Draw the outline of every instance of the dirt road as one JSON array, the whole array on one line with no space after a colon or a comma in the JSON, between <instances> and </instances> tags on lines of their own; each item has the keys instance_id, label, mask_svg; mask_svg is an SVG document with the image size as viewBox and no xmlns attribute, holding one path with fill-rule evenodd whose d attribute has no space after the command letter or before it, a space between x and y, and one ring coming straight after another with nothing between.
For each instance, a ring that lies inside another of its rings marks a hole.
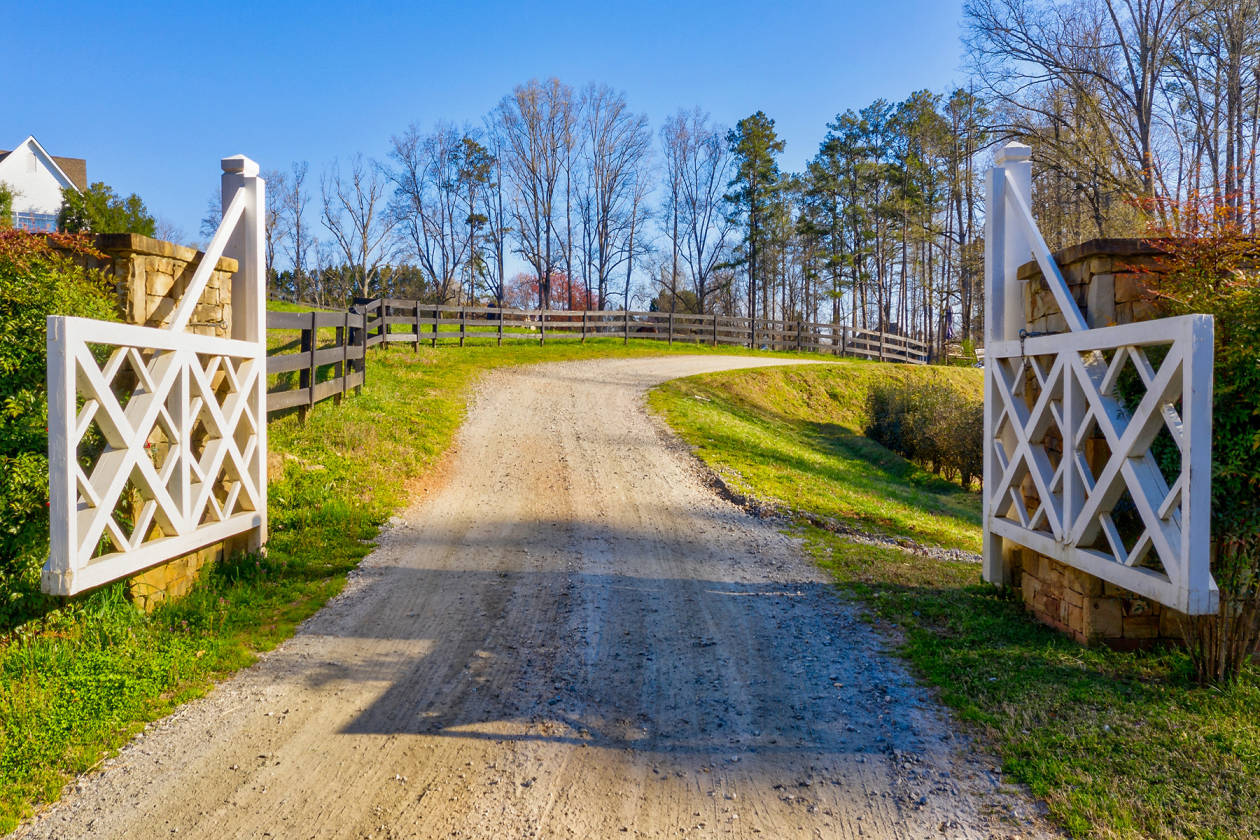
<instances>
[{"instance_id":1,"label":"dirt road","mask_svg":"<svg viewBox=\"0 0 1260 840\"><path fill-rule=\"evenodd\" d=\"M393 524L342 595L259 663L151 728L16 835L31 838L618 838L622 837L867 838L1039 836L1027 819L1035 806L999 788L992 759L975 755L885 646L773 524L751 518L708 491L687 459L642 409L643 392L658 381L699 372L775 362L748 358L677 357L556 364L494 374L481 387L444 481Z\"/></svg>"}]
</instances>

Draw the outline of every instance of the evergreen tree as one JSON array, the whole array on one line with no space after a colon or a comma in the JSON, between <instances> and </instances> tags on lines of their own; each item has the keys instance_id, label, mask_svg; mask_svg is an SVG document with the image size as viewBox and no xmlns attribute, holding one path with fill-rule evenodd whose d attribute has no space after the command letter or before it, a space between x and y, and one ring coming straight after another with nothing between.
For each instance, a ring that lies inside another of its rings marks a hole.
<instances>
[{"instance_id":1,"label":"evergreen tree","mask_svg":"<svg viewBox=\"0 0 1260 840\"><path fill-rule=\"evenodd\" d=\"M66 232L119 233L132 233L152 237L156 232L156 222L138 195L133 193L125 199L115 193L113 189L102 182L95 182L86 190L82 192L69 188L62 190L63 203L58 220L59 229Z\"/></svg>"},{"instance_id":2,"label":"evergreen tree","mask_svg":"<svg viewBox=\"0 0 1260 840\"><path fill-rule=\"evenodd\" d=\"M743 254L737 262L748 264L748 314L755 319L758 285L761 281L759 257L766 248L769 236L767 229L780 179L777 157L784 150L784 143L776 136L773 120L759 111L739 121L728 134L727 139L735 159L735 174L728 186L732 191L725 196L731 207L733 218L746 225Z\"/></svg>"}]
</instances>

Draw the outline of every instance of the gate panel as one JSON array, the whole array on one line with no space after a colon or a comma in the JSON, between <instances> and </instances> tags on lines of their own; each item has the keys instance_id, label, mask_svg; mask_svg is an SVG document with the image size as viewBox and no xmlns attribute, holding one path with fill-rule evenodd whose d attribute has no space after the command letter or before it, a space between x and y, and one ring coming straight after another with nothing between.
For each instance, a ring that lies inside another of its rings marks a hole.
<instances>
[{"instance_id":1,"label":"gate panel","mask_svg":"<svg viewBox=\"0 0 1260 840\"><path fill-rule=\"evenodd\" d=\"M989 308L986 314L984 504L985 580L1001 584L1010 582L1001 540L1007 540L1189 615L1216 612L1219 591L1210 573L1211 431L1214 320L1209 315L1191 315L1089 330L1029 211L1030 173L1028 147L1012 143L999 152L998 165L989 174L989 216L986 232L986 284ZM1029 335L1023 328L1023 288L1016 271L1030 256L1036 259L1070 329L1063 334Z\"/></svg>"}]
</instances>

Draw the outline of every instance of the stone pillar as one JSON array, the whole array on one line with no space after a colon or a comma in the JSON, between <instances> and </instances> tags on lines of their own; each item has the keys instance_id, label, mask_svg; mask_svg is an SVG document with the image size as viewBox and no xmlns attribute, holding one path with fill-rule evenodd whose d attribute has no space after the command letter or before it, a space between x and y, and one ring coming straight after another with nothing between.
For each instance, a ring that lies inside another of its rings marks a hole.
<instances>
[{"instance_id":1,"label":"stone pillar","mask_svg":"<svg viewBox=\"0 0 1260 840\"><path fill-rule=\"evenodd\" d=\"M1084 643L1100 642L1119 648L1149 647L1162 639L1179 639L1180 613L1026 548L1008 545L1015 578L1012 582L1028 610L1040 621ZM1160 270L1160 249L1140 239L1097 239L1060 251L1053 255L1090 329L1162 317L1156 299L1147 290L1146 278ZM1024 326L1030 333L1065 332L1069 329L1035 261L1018 268L1018 280L1027 282L1023 318ZM1102 437L1098 434L1086 453L1097 447L1098 454L1090 457L1092 469L1099 471L1103 465Z\"/></svg>"},{"instance_id":2,"label":"stone pillar","mask_svg":"<svg viewBox=\"0 0 1260 840\"><path fill-rule=\"evenodd\" d=\"M199 265L203 255L194 249L134 234L108 234L97 236L93 245L109 258L99 267L114 278L124 318L131 323L152 327L166 326L189 281ZM239 538L233 538L149 568L127 580L129 597L142 609L149 611L165 601L182 597L192 588L204 569L230 552L242 550L245 543ZM236 259L221 258L213 271L188 328L194 333L229 338L232 333L231 281L238 268ZM159 457L168 443L159 431L148 441Z\"/></svg>"}]
</instances>

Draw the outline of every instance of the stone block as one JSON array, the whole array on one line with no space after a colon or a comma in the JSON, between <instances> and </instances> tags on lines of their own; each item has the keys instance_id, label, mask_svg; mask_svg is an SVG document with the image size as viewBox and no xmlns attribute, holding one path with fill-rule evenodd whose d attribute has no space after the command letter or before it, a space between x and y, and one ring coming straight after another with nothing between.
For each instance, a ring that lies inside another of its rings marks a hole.
<instances>
[{"instance_id":1,"label":"stone block","mask_svg":"<svg viewBox=\"0 0 1260 840\"><path fill-rule=\"evenodd\" d=\"M216 324L221 321L222 313L221 307L217 305L210 305L202 303L195 307L192 317L192 320L201 324Z\"/></svg>"},{"instance_id":2,"label":"stone block","mask_svg":"<svg viewBox=\"0 0 1260 840\"><path fill-rule=\"evenodd\" d=\"M1090 624L1091 636L1101 640L1123 637L1123 613L1119 601L1111 598L1097 598L1090 601Z\"/></svg>"},{"instance_id":3,"label":"stone block","mask_svg":"<svg viewBox=\"0 0 1260 840\"><path fill-rule=\"evenodd\" d=\"M1131 302L1144 299L1149 297L1149 293L1143 280L1140 276L1129 272L1114 274L1114 298L1116 303Z\"/></svg>"},{"instance_id":4,"label":"stone block","mask_svg":"<svg viewBox=\"0 0 1260 840\"><path fill-rule=\"evenodd\" d=\"M1116 313L1114 283L1114 275L1108 274L1098 274L1093 277L1087 292L1085 305L1088 325L1092 328L1099 328L1108 326L1116 323Z\"/></svg>"},{"instance_id":5,"label":"stone block","mask_svg":"<svg viewBox=\"0 0 1260 840\"><path fill-rule=\"evenodd\" d=\"M163 297L170 294L175 284L174 273L151 271L145 274L144 291L151 296Z\"/></svg>"},{"instance_id":6,"label":"stone block","mask_svg":"<svg viewBox=\"0 0 1260 840\"><path fill-rule=\"evenodd\" d=\"M1063 315L1056 309L1054 312L1045 316L1040 327L1034 331L1046 333L1064 333L1069 331L1067 322Z\"/></svg>"},{"instance_id":7,"label":"stone block","mask_svg":"<svg viewBox=\"0 0 1260 840\"><path fill-rule=\"evenodd\" d=\"M1122 637L1128 639L1155 639L1159 637L1159 615L1150 614L1149 615L1127 616L1123 619L1123 628Z\"/></svg>"},{"instance_id":8,"label":"stone block","mask_svg":"<svg viewBox=\"0 0 1260 840\"><path fill-rule=\"evenodd\" d=\"M1031 291L1029 298L1029 320L1035 320L1057 312L1058 306L1051 292L1047 289L1039 287L1036 291Z\"/></svg>"},{"instance_id":9,"label":"stone block","mask_svg":"<svg viewBox=\"0 0 1260 840\"><path fill-rule=\"evenodd\" d=\"M1159 628L1159 638L1181 640L1183 631L1182 622L1185 617L1183 613L1167 607L1162 607L1159 614L1160 619Z\"/></svg>"},{"instance_id":10,"label":"stone block","mask_svg":"<svg viewBox=\"0 0 1260 840\"><path fill-rule=\"evenodd\" d=\"M1162 314L1159 306L1154 300L1140 300L1130 303L1130 314L1131 322L1137 322L1158 319Z\"/></svg>"},{"instance_id":11,"label":"stone block","mask_svg":"<svg viewBox=\"0 0 1260 840\"><path fill-rule=\"evenodd\" d=\"M1030 604L1034 602L1039 589L1038 580L1032 575L1025 572L1021 578L1021 591L1023 600L1026 604Z\"/></svg>"},{"instance_id":12,"label":"stone block","mask_svg":"<svg viewBox=\"0 0 1260 840\"><path fill-rule=\"evenodd\" d=\"M160 298L146 298L146 310L144 316L144 323L149 326L161 326L167 323L174 311L174 301L168 297Z\"/></svg>"},{"instance_id":13,"label":"stone block","mask_svg":"<svg viewBox=\"0 0 1260 840\"><path fill-rule=\"evenodd\" d=\"M1137 597L1133 597L1131 593L1127 593L1130 597L1120 599L1126 619L1132 617L1140 617L1153 615L1157 610L1156 605L1145 599Z\"/></svg>"}]
</instances>

